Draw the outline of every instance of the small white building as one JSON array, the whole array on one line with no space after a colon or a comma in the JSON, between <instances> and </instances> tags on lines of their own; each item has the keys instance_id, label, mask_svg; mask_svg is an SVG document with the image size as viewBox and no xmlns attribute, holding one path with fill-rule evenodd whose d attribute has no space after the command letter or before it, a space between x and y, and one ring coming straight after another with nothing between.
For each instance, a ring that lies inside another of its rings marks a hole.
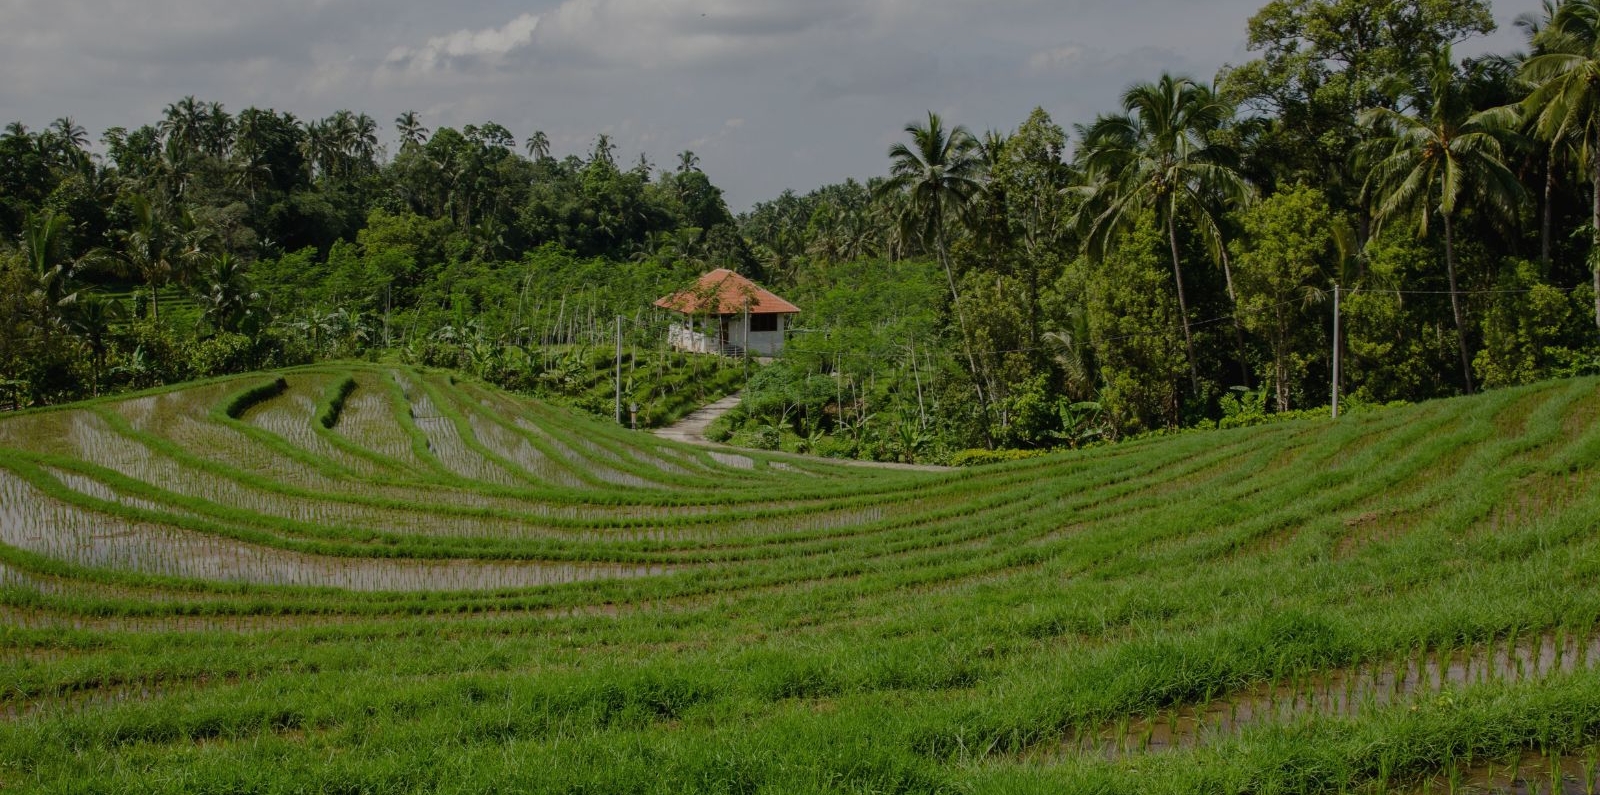
<instances>
[{"instance_id":1,"label":"small white building","mask_svg":"<svg viewBox=\"0 0 1600 795\"><path fill-rule=\"evenodd\" d=\"M693 287L656 301L655 305L681 315L669 329L669 345L678 350L736 356L745 355L776 356L782 352L791 317L800 311L797 307L746 278L728 269L718 269L701 276Z\"/></svg>"}]
</instances>

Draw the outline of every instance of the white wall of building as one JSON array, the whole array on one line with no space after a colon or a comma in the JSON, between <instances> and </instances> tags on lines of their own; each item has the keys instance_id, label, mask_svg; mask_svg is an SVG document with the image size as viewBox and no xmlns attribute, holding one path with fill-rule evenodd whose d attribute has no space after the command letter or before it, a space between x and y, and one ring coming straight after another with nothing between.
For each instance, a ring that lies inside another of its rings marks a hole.
<instances>
[{"instance_id":1,"label":"white wall of building","mask_svg":"<svg viewBox=\"0 0 1600 795\"><path fill-rule=\"evenodd\" d=\"M669 330L669 345L678 350L699 353L722 353L725 346L738 346L753 355L776 356L782 352L788 327L788 316L776 315L777 331L751 331L747 329L747 317L743 315L722 317L686 318L673 324Z\"/></svg>"}]
</instances>

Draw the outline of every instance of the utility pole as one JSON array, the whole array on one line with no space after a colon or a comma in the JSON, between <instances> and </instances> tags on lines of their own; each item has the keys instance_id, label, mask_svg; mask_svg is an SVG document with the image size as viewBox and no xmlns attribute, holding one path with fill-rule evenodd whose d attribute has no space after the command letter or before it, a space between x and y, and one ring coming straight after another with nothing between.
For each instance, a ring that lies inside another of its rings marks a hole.
<instances>
[{"instance_id":1,"label":"utility pole","mask_svg":"<svg viewBox=\"0 0 1600 795\"><path fill-rule=\"evenodd\" d=\"M1332 418L1338 419L1340 411L1341 355L1341 308L1340 304L1341 290L1339 284L1334 285L1334 305L1332 355L1332 399L1331 404Z\"/></svg>"},{"instance_id":2,"label":"utility pole","mask_svg":"<svg viewBox=\"0 0 1600 795\"><path fill-rule=\"evenodd\" d=\"M619 426L623 424L622 405L621 397L622 391L622 365L621 361L622 351L622 327L623 317L619 313L616 318L615 384L615 420Z\"/></svg>"},{"instance_id":3,"label":"utility pole","mask_svg":"<svg viewBox=\"0 0 1600 795\"><path fill-rule=\"evenodd\" d=\"M842 388L843 374L841 369L840 354L837 348L835 350L835 363L833 374L836 385L836 404L838 412L838 424L842 426L844 418L844 407L842 399ZM831 333L828 341L831 343Z\"/></svg>"}]
</instances>

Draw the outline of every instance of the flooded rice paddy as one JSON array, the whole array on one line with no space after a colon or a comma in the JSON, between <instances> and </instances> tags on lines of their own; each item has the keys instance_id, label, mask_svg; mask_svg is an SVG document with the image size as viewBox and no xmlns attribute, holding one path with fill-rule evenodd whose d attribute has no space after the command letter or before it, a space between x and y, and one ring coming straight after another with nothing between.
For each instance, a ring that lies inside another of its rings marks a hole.
<instances>
[{"instance_id":1,"label":"flooded rice paddy","mask_svg":"<svg viewBox=\"0 0 1600 795\"><path fill-rule=\"evenodd\" d=\"M1600 731L1600 540L1592 518L1600 515L1600 381L1571 381L1326 420L1160 438L979 469L928 473L855 468L752 451L681 446L421 369L357 363L254 376L0 419L0 789L127 791L139 776L216 775L199 789L265 789L239 771L288 776L301 789L385 790L387 782L491 771L476 789L535 790L520 774L534 770L557 791L610 791L579 759L604 760L727 791L1171 792L1595 792ZM1470 755L1420 748L1392 782L1355 763L1375 748L1402 758L1399 724L1426 724ZM1314 758L1292 741L1365 742ZM377 759L399 771L390 779L362 779ZM450 749L447 757L419 758L419 747ZM1139 663L1127 680L1108 664ZM1273 656L1287 642L1306 659Z\"/></svg>"}]
</instances>

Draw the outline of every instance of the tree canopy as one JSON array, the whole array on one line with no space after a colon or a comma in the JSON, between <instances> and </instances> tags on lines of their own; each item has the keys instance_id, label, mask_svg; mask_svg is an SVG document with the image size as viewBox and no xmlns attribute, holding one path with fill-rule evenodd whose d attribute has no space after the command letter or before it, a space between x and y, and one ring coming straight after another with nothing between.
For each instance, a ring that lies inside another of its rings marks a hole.
<instances>
[{"instance_id":1,"label":"tree canopy","mask_svg":"<svg viewBox=\"0 0 1600 795\"><path fill-rule=\"evenodd\" d=\"M875 174L782 194L735 214L697 152L675 151L661 168L602 133L565 155L548 134L484 120L455 128L408 109L387 122L354 108L316 118L183 96L154 117L92 135L71 118L12 122L0 136L0 374L16 404L38 404L220 372L346 356L383 357L466 369L503 385L576 401L590 350L612 344L619 315L630 347L665 355L665 319L650 304L717 266L744 273L802 306L788 357L752 382L761 391L732 432L837 455L938 461L963 448L1072 446L1188 427L1263 421L1327 403L1336 349L1346 407L1437 397L1600 368L1600 1L1564 0L1522 20L1528 51L1457 60L1453 46L1494 28L1484 0L1270 0L1239 33L1251 57L1214 75L1133 74L1117 106L1087 118L1052 118L1048 95L1025 117L982 128L931 111L905 125ZM1334 339L1331 295L1340 294L1342 336Z\"/></svg>"}]
</instances>

